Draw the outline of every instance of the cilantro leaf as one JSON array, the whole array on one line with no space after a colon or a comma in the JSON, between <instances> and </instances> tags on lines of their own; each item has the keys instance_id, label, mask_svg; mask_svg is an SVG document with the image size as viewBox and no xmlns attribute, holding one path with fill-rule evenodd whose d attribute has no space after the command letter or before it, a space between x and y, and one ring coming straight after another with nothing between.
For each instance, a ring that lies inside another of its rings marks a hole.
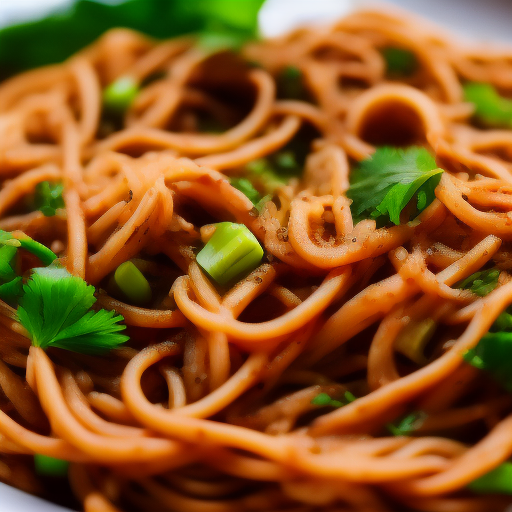
<instances>
[{"instance_id":1,"label":"cilantro leaf","mask_svg":"<svg viewBox=\"0 0 512 512\"><path fill-rule=\"evenodd\" d=\"M442 169L438 169L434 159L426 149L413 146L405 149L389 147L381 147L369 158L361 162L351 173L350 179L351 183L347 195L352 201L351 209L356 222L365 218L374 218L380 221L388 219L396 225L400 224L400 215L411 199L416 196L416 209L415 216L428 206L435 198L434 191L441 177Z\"/></svg>"},{"instance_id":2,"label":"cilantro leaf","mask_svg":"<svg viewBox=\"0 0 512 512\"><path fill-rule=\"evenodd\" d=\"M14 305L19 299L22 295L23 289L22 277L15 277L15 278L1 285L0 286L0 299L6 302L11 305Z\"/></svg>"},{"instance_id":3,"label":"cilantro leaf","mask_svg":"<svg viewBox=\"0 0 512 512\"><path fill-rule=\"evenodd\" d=\"M24 287L18 310L19 321L28 331L33 345L45 349L52 346L81 353L94 354L101 354L120 345L128 340L127 336L118 333L127 327L118 323L124 318L112 311L101 310L96 312L89 309L97 301L94 296L95 288L81 279L68 273L65 269L56 267L34 269L32 276Z\"/></svg>"},{"instance_id":4,"label":"cilantro leaf","mask_svg":"<svg viewBox=\"0 0 512 512\"><path fill-rule=\"evenodd\" d=\"M469 276L465 279L455 285L455 288L463 289L467 289L478 296L483 297L492 291L497 287L500 273L498 269L493 268L487 270L479 271Z\"/></svg>"},{"instance_id":5,"label":"cilantro leaf","mask_svg":"<svg viewBox=\"0 0 512 512\"><path fill-rule=\"evenodd\" d=\"M480 340L476 347L467 351L464 355L464 360L471 365L479 369L487 372L508 391L512 393L512 332L502 331L497 332L489 332Z\"/></svg>"},{"instance_id":6,"label":"cilantro leaf","mask_svg":"<svg viewBox=\"0 0 512 512\"><path fill-rule=\"evenodd\" d=\"M473 103L475 109L474 116L476 120L484 125L491 127L512 127L512 100L502 97L492 85L488 83L469 82L463 85L464 97L467 102Z\"/></svg>"},{"instance_id":7,"label":"cilantro leaf","mask_svg":"<svg viewBox=\"0 0 512 512\"><path fill-rule=\"evenodd\" d=\"M338 400L332 399L330 395L324 392L319 394L311 400L311 404L320 407L324 407L328 406L330 407L339 408L352 402L356 400L356 398L350 391L346 391L343 396L343 400Z\"/></svg>"},{"instance_id":8,"label":"cilantro leaf","mask_svg":"<svg viewBox=\"0 0 512 512\"><path fill-rule=\"evenodd\" d=\"M230 181L231 185L238 190L248 197L254 205L257 205L261 198L260 193L255 189L253 185L248 179L244 178L232 178Z\"/></svg>"},{"instance_id":9,"label":"cilantro leaf","mask_svg":"<svg viewBox=\"0 0 512 512\"><path fill-rule=\"evenodd\" d=\"M54 216L56 214L56 210L65 206L62 195L63 191L63 183L51 183L45 180L44 182L38 183L35 188L35 194L34 201L36 209L40 210L46 217Z\"/></svg>"},{"instance_id":10,"label":"cilantro leaf","mask_svg":"<svg viewBox=\"0 0 512 512\"><path fill-rule=\"evenodd\" d=\"M396 425L393 423L388 423L386 427L392 435L397 436L405 436L409 435L416 430L421 427L421 426L427 417L427 414L421 411L419 411L410 414L402 418Z\"/></svg>"}]
</instances>

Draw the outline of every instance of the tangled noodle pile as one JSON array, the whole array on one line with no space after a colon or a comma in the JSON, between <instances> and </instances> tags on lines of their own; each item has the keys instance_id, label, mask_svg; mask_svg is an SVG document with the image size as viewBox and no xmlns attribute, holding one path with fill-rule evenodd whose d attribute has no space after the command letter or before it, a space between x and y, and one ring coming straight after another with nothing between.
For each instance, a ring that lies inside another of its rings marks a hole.
<instances>
[{"instance_id":1,"label":"tangled noodle pile","mask_svg":"<svg viewBox=\"0 0 512 512\"><path fill-rule=\"evenodd\" d=\"M116 29L63 64L27 72L0 85L0 230L25 233L53 250L70 273L97 287L97 305L123 315L131 341L102 357L33 347L12 306L0 301L0 479L29 492L49 496L33 469L32 453L70 460L70 485L86 511L309 511L396 512L400 510L482 512L503 511L512 500L502 495L476 495L466 486L512 456L512 397L487 374L463 361L512 300L511 264L512 214L512 130L481 127L473 123L474 106L463 99L463 82L489 82L502 92L512 92L512 53L463 45L422 20L374 11L360 11L327 28L301 29L282 38L249 44L239 54L205 52L187 37L157 44L134 32ZM354 221L348 196L352 169L380 146L425 146L444 170L435 192L436 199L412 221L381 226L372 218ZM194 260L198 251L212 235L214 223L226 221L247 225L265 249L260 266L232 286L217 286ZM298 142L305 154L304 171L276 185L258 207L231 183L238 178L255 176L253 184L264 195L265 182L247 169ZM146 307L133 306L109 294L108 280L118 265L132 259L152 284L154 301ZM108 122L102 112L102 89L124 75L144 86L118 126ZM64 205L54 216L24 209L24 200L43 181L64 183ZM408 77L389 77L381 49L401 47L414 53L419 68ZM483 297L454 285L485 267L500 270L496 288ZM396 348L426 323L435 329L418 361ZM417 410L423 414L412 435L392 435L386 426ZM283 72L293 67L301 78L298 99L283 92ZM320 395L338 400L323 407L315 399ZM24 268L38 266L25 254ZM342 404L344 395L357 399Z\"/></svg>"}]
</instances>

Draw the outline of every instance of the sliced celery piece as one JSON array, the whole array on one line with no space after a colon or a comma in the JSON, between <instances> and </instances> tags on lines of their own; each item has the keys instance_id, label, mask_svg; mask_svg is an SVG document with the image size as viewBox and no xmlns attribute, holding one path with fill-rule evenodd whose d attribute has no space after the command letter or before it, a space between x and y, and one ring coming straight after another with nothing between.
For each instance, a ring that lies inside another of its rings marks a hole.
<instances>
[{"instance_id":1,"label":"sliced celery piece","mask_svg":"<svg viewBox=\"0 0 512 512\"><path fill-rule=\"evenodd\" d=\"M216 225L215 232L203 249L197 254L197 262L218 284L226 284L255 269L262 259L264 252L257 239L245 225L228 222L223 222Z\"/></svg>"}]
</instances>

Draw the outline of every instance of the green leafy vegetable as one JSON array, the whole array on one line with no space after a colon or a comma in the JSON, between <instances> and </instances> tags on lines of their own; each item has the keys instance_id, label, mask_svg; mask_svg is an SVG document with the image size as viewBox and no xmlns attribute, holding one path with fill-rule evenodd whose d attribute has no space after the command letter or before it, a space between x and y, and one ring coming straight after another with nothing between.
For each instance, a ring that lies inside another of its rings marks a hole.
<instances>
[{"instance_id":1,"label":"green leafy vegetable","mask_svg":"<svg viewBox=\"0 0 512 512\"><path fill-rule=\"evenodd\" d=\"M477 493L489 493L512 494L512 463L508 462L505 462L493 470L472 482L468 486L469 489Z\"/></svg>"},{"instance_id":2,"label":"green leafy vegetable","mask_svg":"<svg viewBox=\"0 0 512 512\"><path fill-rule=\"evenodd\" d=\"M498 332L490 332L483 336L475 348L468 350L464 355L464 360L468 363L477 368L485 371L491 374L493 378L503 386L507 391L512 392L512 332L502 331Z\"/></svg>"},{"instance_id":3,"label":"green leafy vegetable","mask_svg":"<svg viewBox=\"0 0 512 512\"><path fill-rule=\"evenodd\" d=\"M332 399L330 395L324 392L319 394L311 400L311 404L320 407L325 407L327 406L337 408L341 407L356 400L356 397L348 391L344 393L343 401Z\"/></svg>"},{"instance_id":4,"label":"green leafy vegetable","mask_svg":"<svg viewBox=\"0 0 512 512\"><path fill-rule=\"evenodd\" d=\"M474 116L477 121L489 127L512 127L512 100L502 97L490 83L467 82L463 87L465 100L473 104L475 108Z\"/></svg>"},{"instance_id":5,"label":"green leafy vegetable","mask_svg":"<svg viewBox=\"0 0 512 512\"><path fill-rule=\"evenodd\" d=\"M434 191L441 177L442 169L437 168L434 158L430 155L426 149L419 147L410 147L405 149L388 147L379 147L371 157L361 162L351 173L351 184L347 194L353 201L351 207L354 218L358 221L364 218L373 218L380 222L388 219L396 225L400 224L400 215L411 199L416 198L416 210L413 217L426 208L435 198Z\"/></svg>"},{"instance_id":6,"label":"green leafy vegetable","mask_svg":"<svg viewBox=\"0 0 512 512\"><path fill-rule=\"evenodd\" d=\"M141 271L137 268L133 262L127 261L120 265L116 270L114 274L114 280L120 290L133 304L142 305L146 304L151 301L152 293L149 283Z\"/></svg>"},{"instance_id":7,"label":"green leafy vegetable","mask_svg":"<svg viewBox=\"0 0 512 512\"><path fill-rule=\"evenodd\" d=\"M62 477L66 476L68 471L69 466L69 462L67 461L39 454L34 454L34 462L36 473L43 476Z\"/></svg>"},{"instance_id":8,"label":"green leafy vegetable","mask_svg":"<svg viewBox=\"0 0 512 512\"><path fill-rule=\"evenodd\" d=\"M456 284L454 288L467 289L477 295L482 297L488 294L497 287L500 274L499 269L489 269L474 273L462 281Z\"/></svg>"},{"instance_id":9,"label":"green leafy vegetable","mask_svg":"<svg viewBox=\"0 0 512 512\"><path fill-rule=\"evenodd\" d=\"M392 435L397 436L405 436L409 435L416 430L421 427L421 426L427 417L426 413L420 411L409 414L402 419L396 425L392 423L387 424L386 427Z\"/></svg>"},{"instance_id":10,"label":"green leafy vegetable","mask_svg":"<svg viewBox=\"0 0 512 512\"><path fill-rule=\"evenodd\" d=\"M414 53L406 49L394 47L387 47L380 50L386 62L386 71L389 76L394 77L402 77L411 75L418 69L418 61Z\"/></svg>"},{"instance_id":11,"label":"green leafy vegetable","mask_svg":"<svg viewBox=\"0 0 512 512\"><path fill-rule=\"evenodd\" d=\"M127 110L135 99L139 92L139 87L137 83L132 77L124 76L111 83L103 92L103 105L106 110L114 114L122 114Z\"/></svg>"},{"instance_id":12,"label":"green leafy vegetable","mask_svg":"<svg viewBox=\"0 0 512 512\"><path fill-rule=\"evenodd\" d=\"M129 0L122 2L102 2L98 0L78 0L73 6L49 16L41 20L8 27L0 31L0 68L5 77L23 70L62 61L89 44L106 31L114 27L124 27L134 29L157 38L169 38L192 33L214 32L218 34L236 34L243 41L257 36L257 14L264 0L244 0L243 5L237 0L145 0Z\"/></svg>"},{"instance_id":13,"label":"green leafy vegetable","mask_svg":"<svg viewBox=\"0 0 512 512\"><path fill-rule=\"evenodd\" d=\"M22 277L15 277L15 278L1 285L0 286L0 299L12 305L16 303L23 294L23 286Z\"/></svg>"},{"instance_id":14,"label":"green leafy vegetable","mask_svg":"<svg viewBox=\"0 0 512 512\"><path fill-rule=\"evenodd\" d=\"M238 190L248 197L249 200L256 206L261 199L260 193L255 189L253 185L248 179L244 178L232 178L230 181L231 185Z\"/></svg>"},{"instance_id":15,"label":"green leafy vegetable","mask_svg":"<svg viewBox=\"0 0 512 512\"><path fill-rule=\"evenodd\" d=\"M264 252L257 239L245 225L228 222L216 224L216 230L206 245L197 255L197 262L218 284L226 284L255 269L262 259Z\"/></svg>"},{"instance_id":16,"label":"green leafy vegetable","mask_svg":"<svg viewBox=\"0 0 512 512\"><path fill-rule=\"evenodd\" d=\"M20 301L18 312L19 321L27 330L34 346L43 347L57 347L76 352L91 354L101 354L122 344L128 340L127 336L118 333L127 327L118 323L124 319L113 311L100 310L96 312L90 309L96 300L94 296L95 288L79 278L71 275L62 267L35 268L27 284L23 288L24 293Z\"/></svg>"},{"instance_id":17,"label":"green leafy vegetable","mask_svg":"<svg viewBox=\"0 0 512 512\"><path fill-rule=\"evenodd\" d=\"M42 212L45 216L50 217L56 215L56 210L65 206L62 194L63 192L63 183L51 183L47 181L36 184L34 201L35 207Z\"/></svg>"}]
</instances>

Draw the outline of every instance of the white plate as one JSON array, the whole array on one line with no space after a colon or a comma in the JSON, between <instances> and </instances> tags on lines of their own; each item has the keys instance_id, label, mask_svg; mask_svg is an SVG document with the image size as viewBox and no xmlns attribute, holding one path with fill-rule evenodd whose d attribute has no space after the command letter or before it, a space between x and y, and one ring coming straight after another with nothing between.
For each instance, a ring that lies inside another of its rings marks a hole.
<instances>
[{"instance_id":1,"label":"white plate","mask_svg":"<svg viewBox=\"0 0 512 512\"><path fill-rule=\"evenodd\" d=\"M440 0L388 0L388 2L416 12L433 20L453 30L476 40L503 41L512 41L512 32L510 28L512 17L512 3L508 0ZM277 35L299 24L318 22L329 22L347 13L356 6L371 4L366 0L268 0L259 15L263 33L269 36ZM70 512L69 510L43 501L0 483L0 512ZM42 13L45 6L54 6L69 3L69 0L0 0L0 26L15 21L32 18ZM373 6L379 2L371 2Z\"/></svg>"}]
</instances>

